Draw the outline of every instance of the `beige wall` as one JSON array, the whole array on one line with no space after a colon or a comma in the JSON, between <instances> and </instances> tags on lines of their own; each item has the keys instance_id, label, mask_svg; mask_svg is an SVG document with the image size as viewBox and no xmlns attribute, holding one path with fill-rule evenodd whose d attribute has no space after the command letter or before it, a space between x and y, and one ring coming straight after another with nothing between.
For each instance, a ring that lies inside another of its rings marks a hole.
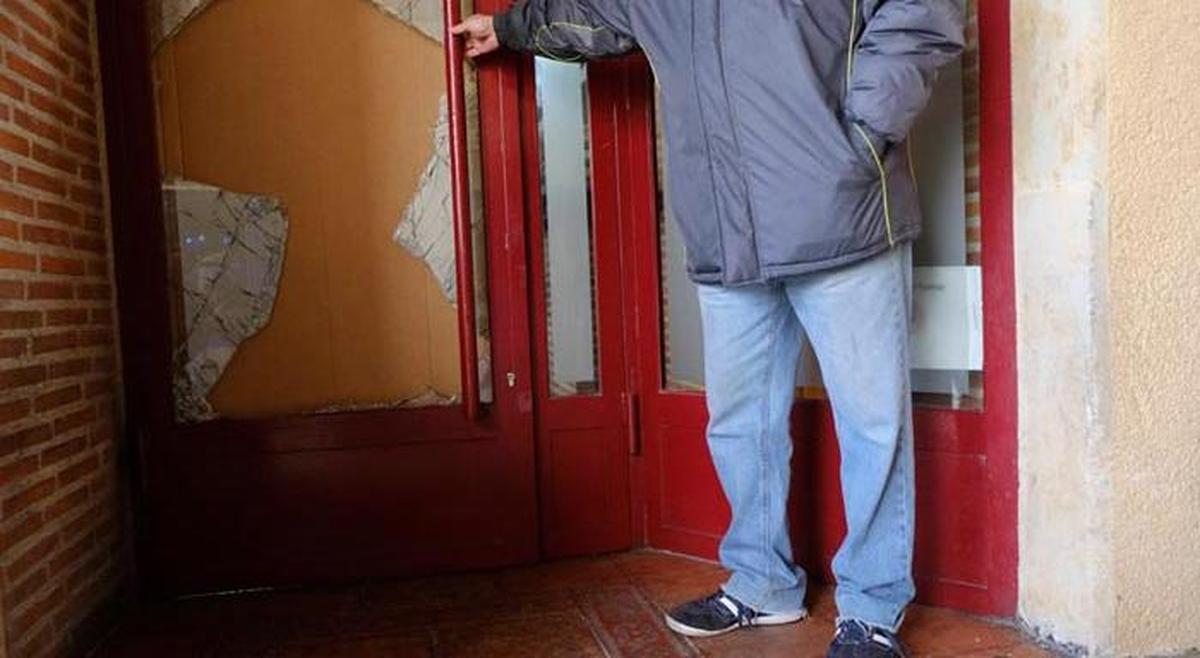
<instances>
[{"instance_id":1,"label":"beige wall","mask_svg":"<svg viewBox=\"0 0 1200 658\"><path fill-rule=\"evenodd\" d=\"M1200 58L1194 45L1200 26L1200 3L1172 3L1170 11L1148 11L1148 2L1082 0L1013 0L1013 69L1021 489L1020 604L1022 618L1040 634L1096 655L1165 655L1200 648L1200 406L1196 404L1200 351L1192 318L1200 307L1200 183Z\"/></svg>"},{"instance_id":2,"label":"beige wall","mask_svg":"<svg viewBox=\"0 0 1200 658\"><path fill-rule=\"evenodd\" d=\"M1106 4L1095 0L1012 0L1013 96L1015 192L1014 223L1017 306L1019 461L1019 558L1020 616L1041 635L1062 642L1094 648L1112 643L1111 534L1109 506L1107 413L1107 217L1103 185L1106 169Z\"/></svg>"},{"instance_id":3,"label":"beige wall","mask_svg":"<svg viewBox=\"0 0 1200 658\"><path fill-rule=\"evenodd\" d=\"M1126 0L1110 2L1109 126L1110 132L1108 194L1111 222L1111 279L1112 321L1114 575L1117 594L1115 635L1118 653L1158 654L1200 647L1200 341L1196 340L1200 317L1200 47L1200 2L1177 2L1164 5Z\"/></svg>"}]
</instances>

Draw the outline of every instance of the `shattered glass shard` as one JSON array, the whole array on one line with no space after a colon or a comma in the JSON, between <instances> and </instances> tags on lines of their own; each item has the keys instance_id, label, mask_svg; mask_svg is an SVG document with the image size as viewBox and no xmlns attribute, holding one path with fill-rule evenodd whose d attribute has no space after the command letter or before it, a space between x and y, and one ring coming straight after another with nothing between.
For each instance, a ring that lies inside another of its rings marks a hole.
<instances>
[{"instance_id":1,"label":"shattered glass shard","mask_svg":"<svg viewBox=\"0 0 1200 658\"><path fill-rule=\"evenodd\" d=\"M163 193L166 221L175 223L178 241L178 260L183 296L182 312L185 336L177 347L174 388L177 418L184 421L198 421L214 417L207 396L221 376L240 344L268 324L278 291L289 221L280 202L272 197L236 193L189 181L165 182Z\"/></svg>"}]
</instances>

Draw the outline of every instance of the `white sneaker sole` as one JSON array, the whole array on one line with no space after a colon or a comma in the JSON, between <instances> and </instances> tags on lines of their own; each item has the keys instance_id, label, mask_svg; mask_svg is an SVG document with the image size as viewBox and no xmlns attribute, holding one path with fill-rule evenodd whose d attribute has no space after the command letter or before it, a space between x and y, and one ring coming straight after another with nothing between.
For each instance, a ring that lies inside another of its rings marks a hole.
<instances>
[{"instance_id":1,"label":"white sneaker sole","mask_svg":"<svg viewBox=\"0 0 1200 658\"><path fill-rule=\"evenodd\" d=\"M718 636L738 629L743 627L736 624L722 629L714 630L708 630L689 626L673 618L669 614L664 614L666 625L674 632L691 637L704 638ZM761 615L752 620L749 626L767 626L784 625L798 622L807 618L808 614L806 608L795 612Z\"/></svg>"}]
</instances>

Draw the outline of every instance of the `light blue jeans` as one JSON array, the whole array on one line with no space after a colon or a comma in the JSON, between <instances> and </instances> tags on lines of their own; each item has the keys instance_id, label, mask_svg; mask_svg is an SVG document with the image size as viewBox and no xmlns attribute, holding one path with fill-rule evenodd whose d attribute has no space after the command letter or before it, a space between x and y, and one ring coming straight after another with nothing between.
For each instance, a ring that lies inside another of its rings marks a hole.
<instances>
[{"instance_id":1,"label":"light blue jeans","mask_svg":"<svg viewBox=\"0 0 1200 658\"><path fill-rule=\"evenodd\" d=\"M896 630L913 595L912 558L914 531L914 465L909 363L909 330L911 311L911 247L907 243L865 261L844 268L748 287L698 286L704 335L709 450L732 511L732 520L720 547L720 562L733 573L723 590L759 611L788 612L804 606L806 573L793 563L786 508L790 484L792 443L789 433L789 411L793 403L801 326L813 346L833 408L841 455L841 479L848 533L833 561L839 616Z\"/></svg>"}]
</instances>

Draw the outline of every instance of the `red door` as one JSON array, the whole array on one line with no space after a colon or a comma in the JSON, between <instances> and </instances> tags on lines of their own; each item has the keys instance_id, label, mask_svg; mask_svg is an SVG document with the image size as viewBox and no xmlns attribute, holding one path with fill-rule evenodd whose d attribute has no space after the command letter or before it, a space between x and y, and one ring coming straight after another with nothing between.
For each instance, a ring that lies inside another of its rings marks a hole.
<instances>
[{"instance_id":1,"label":"red door","mask_svg":"<svg viewBox=\"0 0 1200 658\"><path fill-rule=\"evenodd\" d=\"M627 301L622 278L618 149L619 90L614 85L613 65L568 63L528 59L524 67L523 104L531 273L538 470L542 550L549 559L632 547L629 463L632 434L625 330Z\"/></svg>"},{"instance_id":2,"label":"red door","mask_svg":"<svg viewBox=\"0 0 1200 658\"><path fill-rule=\"evenodd\" d=\"M529 338L525 215L521 187L516 67L500 60L478 71L487 236L475 246L487 256L485 308L489 311L493 400L472 420L463 405L414 409L398 408L195 422L177 421L172 393L173 355L177 347L171 313L182 292L171 285L176 248L165 216L145 2L118 9L117 3L101 3L100 20L117 278L120 306L127 428L136 456L135 520L140 577L145 588L162 596L266 586L290 586L532 562L539 557ZM270 396L275 383L267 379L261 385L262 396ZM269 39L273 48L290 42Z\"/></svg>"}]
</instances>

